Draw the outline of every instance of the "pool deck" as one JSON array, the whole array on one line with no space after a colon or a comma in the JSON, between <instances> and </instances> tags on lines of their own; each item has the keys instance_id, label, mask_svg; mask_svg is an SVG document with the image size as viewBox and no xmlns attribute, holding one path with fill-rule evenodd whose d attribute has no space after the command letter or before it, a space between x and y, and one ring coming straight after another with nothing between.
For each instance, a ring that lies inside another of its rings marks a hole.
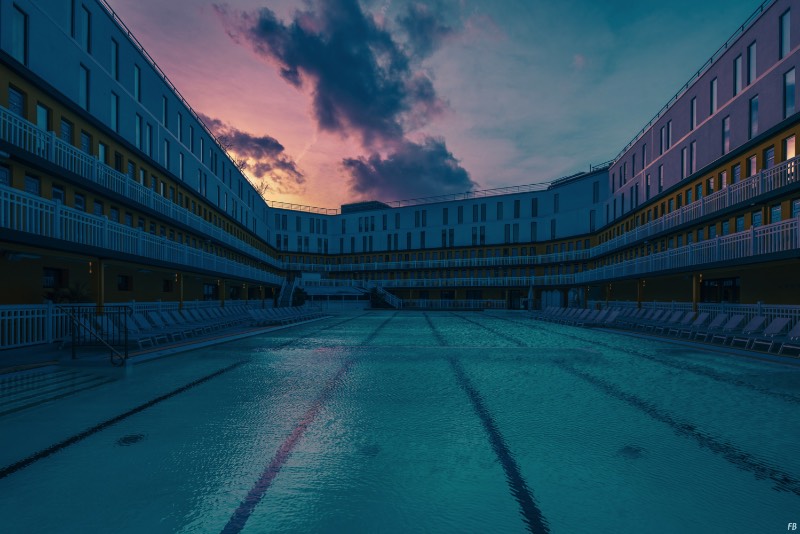
<instances>
[{"instance_id":1,"label":"pool deck","mask_svg":"<svg viewBox=\"0 0 800 534\"><path fill-rule=\"evenodd\" d=\"M110 365L108 351L95 348L82 349L74 361L69 347L59 348L58 344L51 343L0 351L0 375L50 366L87 366ZM281 330L334 317L332 315L285 325L262 327L249 326L232 328L225 331L181 341L130 351L127 365L133 365L176 354L257 335Z\"/></svg>"}]
</instances>

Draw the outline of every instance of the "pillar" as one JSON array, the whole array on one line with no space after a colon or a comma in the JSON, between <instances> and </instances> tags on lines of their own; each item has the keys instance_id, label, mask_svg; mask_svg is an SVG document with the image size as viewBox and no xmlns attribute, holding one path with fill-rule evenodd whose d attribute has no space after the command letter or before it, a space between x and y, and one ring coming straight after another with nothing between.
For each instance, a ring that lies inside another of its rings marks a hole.
<instances>
[{"instance_id":1,"label":"pillar","mask_svg":"<svg viewBox=\"0 0 800 534\"><path fill-rule=\"evenodd\" d=\"M179 310L183 310L184 304L184 276L180 273L176 273L175 277L178 285L179 299Z\"/></svg>"},{"instance_id":2,"label":"pillar","mask_svg":"<svg viewBox=\"0 0 800 534\"><path fill-rule=\"evenodd\" d=\"M105 264L103 259L99 258L94 258L89 264L90 276L95 296L97 313L101 315L105 304L105 283L104 276Z\"/></svg>"}]
</instances>

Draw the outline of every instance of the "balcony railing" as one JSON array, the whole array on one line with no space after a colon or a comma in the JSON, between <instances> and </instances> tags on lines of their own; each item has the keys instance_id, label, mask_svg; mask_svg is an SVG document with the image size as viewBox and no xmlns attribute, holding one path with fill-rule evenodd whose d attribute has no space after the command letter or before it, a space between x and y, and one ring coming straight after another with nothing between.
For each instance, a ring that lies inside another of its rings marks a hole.
<instances>
[{"instance_id":1,"label":"balcony railing","mask_svg":"<svg viewBox=\"0 0 800 534\"><path fill-rule=\"evenodd\" d=\"M60 202L48 200L7 186L0 186L0 227L39 236L62 240L70 244L92 246L111 251L139 256L146 260L158 260L186 267L212 271L216 273L278 285L283 279L277 275L181 244L107 219L64 206Z\"/></svg>"},{"instance_id":2,"label":"balcony railing","mask_svg":"<svg viewBox=\"0 0 800 534\"><path fill-rule=\"evenodd\" d=\"M0 105L0 139L46 160L61 168L87 179L104 188L121 195L166 217L191 227L198 232L277 268L282 268L282 262L244 242L143 185L99 161L96 157L85 153L57 137L53 131L45 132L25 119L14 114Z\"/></svg>"}]
</instances>

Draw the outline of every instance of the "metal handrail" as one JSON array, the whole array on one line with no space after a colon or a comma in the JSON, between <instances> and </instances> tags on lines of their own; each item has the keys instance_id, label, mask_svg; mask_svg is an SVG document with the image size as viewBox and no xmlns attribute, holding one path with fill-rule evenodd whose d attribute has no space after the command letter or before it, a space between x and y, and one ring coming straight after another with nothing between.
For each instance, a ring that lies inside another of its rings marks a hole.
<instances>
[{"instance_id":1,"label":"metal handrail","mask_svg":"<svg viewBox=\"0 0 800 534\"><path fill-rule=\"evenodd\" d=\"M76 309L80 309L80 307L74 306L67 307L56 305L56 307L67 314L71 321L71 356L73 360L77 359L78 334L78 329L83 329L92 337L109 349L110 353L109 355L110 363L115 366L123 366L128 358L128 334L127 323L123 322L121 327L123 331L124 343L124 353L117 350L108 342L93 328L83 322L77 314ZM130 307L124 306L118 306L114 308L124 310L124 315L131 315L132 311Z\"/></svg>"}]
</instances>

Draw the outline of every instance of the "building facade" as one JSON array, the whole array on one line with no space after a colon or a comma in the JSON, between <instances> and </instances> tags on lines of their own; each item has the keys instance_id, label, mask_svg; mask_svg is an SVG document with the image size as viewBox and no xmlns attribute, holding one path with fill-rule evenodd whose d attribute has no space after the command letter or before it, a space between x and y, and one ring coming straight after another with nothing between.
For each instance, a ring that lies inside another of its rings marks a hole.
<instances>
[{"instance_id":1,"label":"building facade","mask_svg":"<svg viewBox=\"0 0 800 534\"><path fill-rule=\"evenodd\" d=\"M0 276L13 282L2 298L4 305L80 299L102 303L134 300L271 299L286 280L298 280L312 293L343 286L362 291L378 286L404 299L496 301L517 308L530 296L537 305L585 303L589 300L660 300L798 303L800 283L795 281L800 251L800 191L796 174L795 139L800 130L795 74L800 58L800 2L789 0L767 0L613 161L576 175L541 184L390 203L364 202L328 209L265 202L185 100L103 0L60 2L16 0L0 5Z\"/></svg>"}]
</instances>

